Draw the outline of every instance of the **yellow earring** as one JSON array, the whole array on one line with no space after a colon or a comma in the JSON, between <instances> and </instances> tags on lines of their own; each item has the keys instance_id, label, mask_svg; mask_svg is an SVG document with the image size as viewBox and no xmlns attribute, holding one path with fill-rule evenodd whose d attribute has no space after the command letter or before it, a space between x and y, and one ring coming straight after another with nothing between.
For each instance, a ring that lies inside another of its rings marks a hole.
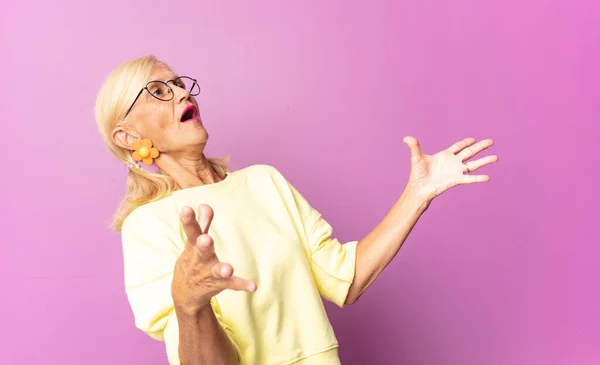
<instances>
[{"instance_id":1,"label":"yellow earring","mask_svg":"<svg viewBox=\"0 0 600 365\"><path fill-rule=\"evenodd\" d=\"M153 163L153 159L157 158L159 156L159 152L156 148L152 147L152 142L146 138L141 141L137 140L132 143L132 147L134 148L134 152L132 154L133 159L136 161L142 161L145 165L150 165Z\"/></svg>"}]
</instances>

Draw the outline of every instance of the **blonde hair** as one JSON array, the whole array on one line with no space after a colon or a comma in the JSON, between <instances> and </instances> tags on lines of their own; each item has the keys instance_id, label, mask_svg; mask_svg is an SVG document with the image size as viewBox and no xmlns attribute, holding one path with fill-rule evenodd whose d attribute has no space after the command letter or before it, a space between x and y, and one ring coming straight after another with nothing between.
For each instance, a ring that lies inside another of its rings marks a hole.
<instances>
[{"instance_id":1,"label":"blonde hair","mask_svg":"<svg viewBox=\"0 0 600 365\"><path fill-rule=\"evenodd\" d=\"M131 157L131 150L120 147L113 142L112 135L115 128L124 124L123 119L127 110L139 91L147 83L154 68L161 65L168 67L164 62L160 61L154 56L151 55L134 59L120 65L108 76L98 92L95 109L95 119L103 138L111 153L123 163L127 163ZM156 173L148 171L143 168L131 168L127 178L127 189L126 194L115 212L111 226L115 231L120 232L124 220L134 209L144 204L161 199L171 194L175 187L174 181L168 176L160 171ZM208 158L211 168L220 176L224 177L229 168L226 164L228 158Z\"/></svg>"}]
</instances>

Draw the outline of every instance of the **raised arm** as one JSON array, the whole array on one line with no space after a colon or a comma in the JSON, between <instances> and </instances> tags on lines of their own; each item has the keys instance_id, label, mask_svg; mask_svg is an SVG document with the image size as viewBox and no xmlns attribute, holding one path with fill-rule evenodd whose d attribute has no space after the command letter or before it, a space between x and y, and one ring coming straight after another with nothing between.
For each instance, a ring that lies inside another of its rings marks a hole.
<instances>
[{"instance_id":1,"label":"raised arm","mask_svg":"<svg viewBox=\"0 0 600 365\"><path fill-rule=\"evenodd\" d=\"M481 167L498 161L498 157L493 155L468 162L464 162L494 144L490 138L476 143L474 138L467 138L434 155L426 155L422 153L418 141L413 137L407 137L402 141L410 147L411 157L411 169L408 183L403 193L382 221L364 238L358 242L357 246L355 276L348 293L346 304L353 304L372 283L395 256L422 214L426 211L433 199L452 187L459 185L486 182L490 180L488 175L467 175Z\"/></svg>"}]
</instances>

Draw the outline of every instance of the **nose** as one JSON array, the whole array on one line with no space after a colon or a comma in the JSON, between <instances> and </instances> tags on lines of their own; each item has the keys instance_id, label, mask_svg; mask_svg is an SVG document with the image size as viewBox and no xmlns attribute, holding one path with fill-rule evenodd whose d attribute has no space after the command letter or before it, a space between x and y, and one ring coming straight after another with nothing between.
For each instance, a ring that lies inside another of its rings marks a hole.
<instances>
[{"instance_id":1,"label":"nose","mask_svg":"<svg viewBox=\"0 0 600 365\"><path fill-rule=\"evenodd\" d=\"M178 86L174 86L175 97L178 102L182 102L187 100L190 99L190 92L186 89Z\"/></svg>"}]
</instances>

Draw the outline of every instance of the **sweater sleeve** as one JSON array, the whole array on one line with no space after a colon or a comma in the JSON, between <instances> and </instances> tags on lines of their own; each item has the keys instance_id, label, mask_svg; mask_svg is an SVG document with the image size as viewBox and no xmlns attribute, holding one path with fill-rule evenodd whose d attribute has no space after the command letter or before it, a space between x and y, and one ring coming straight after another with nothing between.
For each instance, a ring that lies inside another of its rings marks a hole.
<instances>
[{"instance_id":1,"label":"sweater sleeve","mask_svg":"<svg viewBox=\"0 0 600 365\"><path fill-rule=\"evenodd\" d=\"M334 303L340 307L344 306L349 290L354 278L356 255L357 241L352 241L341 244L336 238L332 237L332 227L327 223L323 217L319 214L312 223L307 224L307 234L311 255L310 260L312 273L320 293L327 300Z\"/></svg>"},{"instance_id":2,"label":"sweater sleeve","mask_svg":"<svg viewBox=\"0 0 600 365\"><path fill-rule=\"evenodd\" d=\"M175 263L181 252L184 244L180 226L167 221L150 211L138 208L128 216L123 225L121 233L124 263L125 289L133 315L136 327L155 339L165 342L168 361L172 365L180 365L178 352L179 336L178 325L171 293L171 286ZM212 307L219 322L229 336L239 353L239 349L233 338L233 331L224 324L218 310L218 305L211 300Z\"/></svg>"},{"instance_id":3,"label":"sweater sleeve","mask_svg":"<svg viewBox=\"0 0 600 365\"><path fill-rule=\"evenodd\" d=\"M357 241L350 241L343 244L334 237L332 227L317 210L312 207L309 203L294 186L277 173L290 189L293 200L305 230L305 237L311 270L313 278L321 296L327 300L341 307L345 304L349 289L354 279L356 260L356 253Z\"/></svg>"}]
</instances>

